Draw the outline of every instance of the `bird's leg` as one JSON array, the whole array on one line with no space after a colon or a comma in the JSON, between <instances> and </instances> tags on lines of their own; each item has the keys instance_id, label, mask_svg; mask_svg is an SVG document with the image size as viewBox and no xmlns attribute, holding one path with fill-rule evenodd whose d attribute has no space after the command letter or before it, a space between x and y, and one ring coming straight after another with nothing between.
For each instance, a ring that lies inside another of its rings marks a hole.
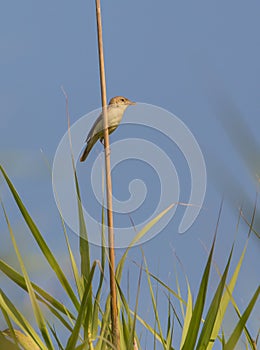
<instances>
[{"instance_id":1,"label":"bird's leg","mask_svg":"<svg viewBox=\"0 0 260 350\"><path fill-rule=\"evenodd\" d=\"M105 148L104 139L105 138L100 138L100 141ZM110 154L110 147L109 149L109 153L107 154Z\"/></svg>"}]
</instances>

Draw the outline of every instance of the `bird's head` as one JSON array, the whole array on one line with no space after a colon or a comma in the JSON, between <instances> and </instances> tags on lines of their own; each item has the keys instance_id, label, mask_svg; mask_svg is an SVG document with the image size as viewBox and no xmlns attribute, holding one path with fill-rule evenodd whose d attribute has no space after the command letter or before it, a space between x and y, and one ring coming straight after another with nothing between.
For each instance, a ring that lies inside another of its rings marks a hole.
<instances>
[{"instance_id":1,"label":"bird's head","mask_svg":"<svg viewBox=\"0 0 260 350\"><path fill-rule=\"evenodd\" d=\"M121 96L116 96L110 99L112 100L109 101L109 105L113 105L119 107L124 106L126 107L130 105L135 105L136 103L130 100L125 97Z\"/></svg>"}]
</instances>

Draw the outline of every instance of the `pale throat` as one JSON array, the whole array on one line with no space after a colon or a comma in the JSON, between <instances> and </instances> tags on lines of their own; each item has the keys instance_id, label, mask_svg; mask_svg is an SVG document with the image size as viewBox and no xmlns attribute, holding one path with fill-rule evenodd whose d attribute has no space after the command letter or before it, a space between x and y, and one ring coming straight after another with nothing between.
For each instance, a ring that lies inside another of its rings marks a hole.
<instances>
[{"instance_id":1,"label":"pale throat","mask_svg":"<svg viewBox=\"0 0 260 350\"><path fill-rule=\"evenodd\" d=\"M129 105L115 105L110 107L108 111L110 121L111 120L121 120L125 111L128 106Z\"/></svg>"}]
</instances>

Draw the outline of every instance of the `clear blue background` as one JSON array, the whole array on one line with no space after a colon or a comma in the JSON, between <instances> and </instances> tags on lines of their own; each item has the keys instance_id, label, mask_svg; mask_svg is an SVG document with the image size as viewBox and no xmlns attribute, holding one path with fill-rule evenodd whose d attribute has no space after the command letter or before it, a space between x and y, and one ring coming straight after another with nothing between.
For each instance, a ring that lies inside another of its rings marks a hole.
<instances>
[{"instance_id":1,"label":"clear blue background","mask_svg":"<svg viewBox=\"0 0 260 350\"><path fill-rule=\"evenodd\" d=\"M157 237L143 246L150 270L176 289L173 267L176 263L175 252L183 264L195 295L216 225L222 194L225 198L216 246L215 260L222 270L235 236L239 205L243 202L248 221L251 215L257 189L257 173L259 176L260 78L259 70L260 54L259 24L260 6L259 1L207 1L187 2L167 1L161 2L132 0L127 2L111 1L102 3L105 57L108 98L117 95L124 95L133 100L161 106L181 118L193 133L200 145L207 163L208 185L204 207L198 219L185 235L178 235L177 228L184 210L179 208L172 223ZM52 2L10 1L3 4L0 16L1 76L0 82L1 146L0 153L1 161L47 241L67 269L68 259L58 215L52 193L51 176L45 158L51 163L57 146L67 127L64 96L61 91L61 84L69 96L71 123L100 105L100 95L94 1L78 1L73 2L63 1ZM42 258L32 243L26 228L5 186L1 183L1 195L34 280L43 285L62 300L59 288L53 277L42 263ZM242 272L235 293L235 297L240 309L244 310L259 281L259 240L251 236ZM1 257L13 263L14 255L2 214L0 223L1 245L0 249ZM131 251L128 262L132 292L131 301L135 299L137 274L138 270L131 260L141 263L140 249L136 248ZM144 281L140 302L140 314L153 325L151 306L147 299L147 287ZM241 223L236 239L233 268L246 242L248 227ZM255 336L260 322L256 309L249 321L249 328ZM1 275L1 287L11 296L16 294L12 285ZM229 332L236 317L230 309L225 324ZM119 128L113 136L112 141L127 135L127 130ZM161 292L159 306L166 317L166 298ZM214 271L209 290L212 294L219 279ZM77 250L77 237L72 232L70 236L75 253ZM99 248L91 246L93 259L99 257ZM116 190L124 194L127 182ZM0 329L6 327L2 318L0 322ZM117 250L118 258L123 254L123 250ZM188 174L178 174L184 178L188 180ZM134 167L132 177L136 176Z\"/></svg>"}]
</instances>

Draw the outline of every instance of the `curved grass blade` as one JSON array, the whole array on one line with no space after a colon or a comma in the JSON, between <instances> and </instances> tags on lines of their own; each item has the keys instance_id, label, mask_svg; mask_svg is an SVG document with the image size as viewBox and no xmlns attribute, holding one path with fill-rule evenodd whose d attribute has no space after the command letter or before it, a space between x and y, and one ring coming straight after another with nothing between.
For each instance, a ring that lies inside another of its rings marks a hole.
<instances>
[{"instance_id":1,"label":"curved grass blade","mask_svg":"<svg viewBox=\"0 0 260 350\"><path fill-rule=\"evenodd\" d=\"M80 276L74 256L71 249L67 233L65 222L63 216L62 211L56 190L55 184L53 180L52 184L53 186L53 190L55 194L56 202L58 208L58 212L60 217L63 231L66 242L67 247L69 254L71 266L73 273L74 278L78 293L78 297L79 295L80 299L83 293L83 285L82 280ZM45 156L44 159L50 173L51 175L52 173L52 169L50 164L47 158ZM73 169L75 168L73 162ZM66 92L63 89L64 93ZM71 151L72 156L73 158L73 155Z\"/></svg>"},{"instance_id":2,"label":"curved grass blade","mask_svg":"<svg viewBox=\"0 0 260 350\"><path fill-rule=\"evenodd\" d=\"M131 350L132 350L133 346L133 343L131 343L130 336L131 327L129 327L129 324L125 318L124 313L122 310L121 315L121 322L119 322L119 326L121 331L120 334L120 349Z\"/></svg>"},{"instance_id":3,"label":"curved grass blade","mask_svg":"<svg viewBox=\"0 0 260 350\"><path fill-rule=\"evenodd\" d=\"M48 321L48 325L53 336L56 341L57 344L59 348L59 350L64 350L64 349L60 340L55 329L55 327L50 325Z\"/></svg>"},{"instance_id":4,"label":"curved grass blade","mask_svg":"<svg viewBox=\"0 0 260 350\"><path fill-rule=\"evenodd\" d=\"M85 287L90 277L90 255L88 239L86 225L84 217L78 181L76 171L74 159L72 154L72 160L74 172L74 177L76 189L77 196L78 210L79 221L80 235L80 239L79 243L80 247L81 269L82 280ZM93 315L92 294L92 284L89 284L90 292L87 299L87 305L84 326L84 338L89 344L89 329L88 327L91 323L88 321L92 320ZM81 294L81 299L83 297Z\"/></svg>"},{"instance_id":5,"label":"curved grass blade","mask_svg":"<svg viewBox=\"0 0 260 350\"><path fill-rule=\"evenodd\" d=\"M81 273L83 277L83 283L86 284L90 273L90 256L88 240L86 226L84 218L82 205L78 181L76 171L75 161L73 151L71 133L70 121L69 104L69 99L67 93L62 86L62 91L64 95L66 104L66 114L68 126L68 134L70 150L70 153L72 165L74 177L77 196L78 204L79 225L80 231L80 244L81 266ZM81 297L82 299L82 294Z\"/></svg>"},{"instance_id":6,"label":"curved grass blade","mask_svg":"<svg viewBox=\"0 0 260 350\"><path fill-rule=\"evenodd\" d=\"M106 255L105 248L105 240L104 227L103 222L104 224L104 209L102 209L102 240L101 257L100 276L99 283L96 294L94 302L93 310L92 323L92 334L94 338L96 338L98 331L98 318L100 307L100 301L102 289L103 282L105 278L104 272L105 268L105 259Z\"/></svg>"},{"instance_id":7,"label":"curved grass blade","mask_svg":"<svg viewBox=\"0 0 260 350\"><path fill-rule=\"evenodd\" d=\"M56 299L54 298L48 293L37 285L35 283L31 282L31 284L33 288L37 293L36 294L37 299L45 304L50 310L53 313L57 316L57 315L54 310L57 310L68 316L70 318L75 320L75 316L62 304ZM15 270L10 266L0 259L0 270L7 276L15 283L23 289L23 290L28 291L27 288L24 277ZM61 315L59 314L59 318L62 323L70 330L71 328Z\"/></svg>"},{"instance_id":8,"label":"curved grass blade","mask_svg":"<svg viewBox=\"0 0 260 350\"><path fill-rule=\"evenodd\" d=\"M177 293L179 297L180 298L182 299L181 295L181 291L179 283L178 274L177 269L175 263L174 265L175 279L176 281ZM185 315L184 310L184 303L180 301L180 304L181 312L184 320ZM186 275L185 278L186 276L186 282L188 282L187 279Z\"/></svg>"},{"instance_id":9,"label":"curved grass blade","mask_svg":"<svg viewBox=\"0 0 260 350\"><path fill-rule=\"evenodd\" d=\"M180 294L176 292L172 289L165 283L162 281L155 275L149 271L149 276L155 280L162 286L171 294L177 298L180 302L181 303L185 305L187 305L186 301L183 299L182 298Z\"/></svg>"},{"instance_id":10,"label":"curved grass blade","mask_svg":"<svg viewBox=\"0 0 260 350\"><path fill-rule=\"evenodd\" d=\"M245 325L243 330L245 334L247 340L251 347L251 349L256 350L256 344L253 338L249 332L248 329ZM230 300L231 298L231 302L239 318L241 318L241 314L235 301L232 295L231 294ZM260 333L260 330L259 331Z\"/></svg>"},{"instance_id":11,"label":"curved grass blade","mask_svg":"<svg viewBox=\"0 0 260 350\"><path fill-rule=\"evenodd\" d=\"M13 327L12 323L8 315L5 311L1 306L0 304L0 307L6 322L8 327L6 331L8 331L15 344L19 349L19 346L17 338L15 335L15 331ZM0 344L1 345L4 345L2 344L1 343L0 341Z\"/></svg>"},{"instance_id":12,"label":"curved grass blade","mask_svg":"<svg viewBox=\"0 0 260 350\"><path fill-rule=\"evenodd\" d=\"M141 264L140 269L138 283L136 299L135 305L134 316L132 330L131 341L134 345L135 341L135 335L136 321L136 317L138 309L138 304L140 292L141 283L142 273L142 266Z\"/></svg>"},{"instance_id":13,"label":"curved grass blade","mask_svg":"<svg viewBox=\"0 0 260 350\"><path fill-rule=\"evenodd\" d=\"M103 283L105 277L104 273L105 269L106 254L105 233L105 218L104 197L104 180L103 171L102 173L102 185L103 201L102 206L101 223L102 227L101 236L102 243L101 252L101 259L100 274L99 283L96 294L94 302L93 311L93 315L92 320L93 318L92 327L92 334L95 339L98 333L98 323L99 319L98 318L100 307L100 301Z\"/></svg>"},{"instance_id":14,"label":"curved grass blade","mask_svg":"<svg viewBox=\"0 0 260 350\"><path fill-rule=\"evenodd\" d=\"M102 316L101 328L100 335L96 344L95 349L96 350L102 350L106 347L108 343L111 344L111 337L110 318L110 293L107 298L105 306L105 310Z\"/></svg>"},{"instance_id":15,"label":"curved grass blade","mask_svg":"<svg viewBox=\"0 0 260 350\"><path fill-rule=\"evenodd\" d=\"M156 224L163 216L167 214L167 212L175 206L175 203L174 203L164 210L148 223L134 238L127 248L125 252L119 262L116 269L116 278L118 282L119 283L121 279L123 267L128 253L131 247L136 243Z\"/></svg>"},{"instance_id":16,"label":"curved grass blade","mask_svg":"<svg viewBox=\"0 0 260 350\"><path fill-rule=\"evenodd\" d=\"M165 339L164 339L161 325L157 308L156 301L153 290L150 277L149 274L148 267L145 258L143 254L143 259L147 276L148 284L150 292L151 299L152 301L153 309L155 316L156 323L158 327L159 333L160 338L159 339L164 349L165 349Z\"/></svg>"},{"instance_id":17,"label":"curved grass blade","mask_svg":"<svg viewBox=\"0 0 260 350\"><path fill-rule=\"evenodd\" d=\"M122 320L122 325L121 329L123 336L124 337L120 337L121 347L122 349L131 350L132 350L134 345L132 345L136 343L136 337L135 328L137 312L138 298L138 294L137 297L136 304L134 313L130 310L129 305L121 289L119 284L117 282L117 286L119 293L121 302L124 308L121 312ZM125 319L124 312L125 312L127 316L127 320ZM131 314L133 314L133 318L132 320ZM139 278L139 285L140 283L140 276Z\"/></svg>"},{"instance_id":18,"label":"curved grass blade","mask_svg":"<svg viewBox=\"0 0 260 350\"><path fill-rule=\"evenodd\" d=\"M1 349L12 350L20 350L18 343L14 343L7 339L5 335L4 335L2 331L0 331L0 347ZM12 338L13 340L17 342L16 336L15 338Z\"/></svg>"},{"instance_id":19,"label":"curved grass blade","mask_svg":"<svg viewBox=\"0 0 260 350\"><path fill-rule=\"evenodd\" d=\"M74 328L70 336L66 346L65 350L70 350L75 348L77 343L81 326L84 325L84 317L86 316L87 312L87 307L89 299L89 294L91 291L91 286L97 262L95 260L94 262L89 275L89 278L85 286L85 290L83 296L78 314Z\"/></svg>"},{"instance_id":20,"label":"curved grass blade","mask_svg":"<svg viewBox=\"0 0 260 350\"><path fill-rule=\"evenodd\" d=\"M171 312L172 306L170 298L170 295L168 295L168 312L167 319L168 317L167 326L167 331L166 344L166 348L167 350L171 350L172 349L171 345L173 340L174 324L174 317L172 317Z\"/></svg>"},{"instance_id":21,"label":"curved grass blade","mask_svg":"<svg viewBox=\"0 0 260 350\"><path fill-rule=\"evenodd\" d=\"M42 341L41 339L35 331L21 313L20 313L2 290L0 290L0 303L1 307L22 331L34 341L34 343L40 346L41 350L48 350L48 349Z\"/></svg>"},{"instance_id":22,"label":"curved grass blade","mask_svg":"<svg viewBox=\"0 0 260 350\"><path fill-rule=\"evenodd\" d=\"M71 287L62 270L48 246L42 236L38 228L29 214L21 199L12 183L1 165L0 164L0 169L13 196L13 197L17 204L23 217L29 228L38 245L46 259L55 273L62 286L69 296L76 309L78 310L80 305Z\"/></svg>"},{"instance_id":23,"label":"curved grass blade","mask_svg":"<svg viewBox=\"0 0 260 350\"><path fill-rule=\"evenodd\" d=\"M195 347L196 342L201 321L203 311L205 303L207 288L209 277L210 270L215 243L215 235L213 242L212 247L210 251L209 257L206 265L200 285L200 286L197 298L194 308L189 326L187 333L187 335L183 345L182 350L187 350L194 349Z\"/></svg>"},{"instance_id":24,"label":"curved grass blade","mask_svg":"<svg viewBox=\"0 0 260 350\"><path fill-rule=\"evenodd\" d=\"M233 251L233 246L230 253L229 258L222 277L216 291L212 301L209 308L208 312L203 325L196 349L201 350L206 349L210 342L210 341L214 342L215 340L216 339L212 339L212 332L216 319L219 309L223 292L225 285L228 272L230 264Z\"/></svg>"},{"instance_id":25,"label":"curved grass blade","mask_svg":"<svg viewBox=\"0 0 260 350\"><path fill-rule=\"evenodd\" d=\"M232 302L232 297L233 291L235 287L240 270L243 262L247 247L247 242L240 257L239 261L231 278L230 281L226 287L225 291L223 294L214 326L212 332L212 336L211 334L212 339L216 339L217 337L225 315L227 307L231 299ZM207 350L211 350L213 346L213 342L208 345Z\"/></svg>"},{"instance_id":26,"label":"curved grass blade","mask_svg":"<svg viewBox=\"0 0 260 350\"><path fill-rule=\"evenodd\" d=\"M77 288L79 298L81 299L83 292L83 286L82 279L80 276L80 274L77 266L76 261L74 256L70 245L64 220L62 214L60 206L59 208L59 213L62 225L64 235L68 251L70 259L70 262L74 278L75 283Z\"/></svg>"},{"instance_id":27,"label":"curved grass blade","mask_svg":"<svg viewBox=\"0 0 260 350\"><path fill-rule=\"evenodd\" d=\"M21 268L25 281L30 299L34 313L36 321L47 346L50 350L54 349L47 327L44 316L39 306L32 286L26 269L21 255L18 248L12 229L8 218L5 209L3 205L2 205L6 222L7 223L12 242L13 246Z\"/></svg>"},{"instance_id":28,"label":"curved grass blade","mask_svg":"<svg viewBox=\"0 0 260 350\"><path fill-rule=\"evenodd\" d=\"M188 294L187 301L186 310L183 327L182 332L182 337L181 341L180 348L182 348L187 335L189 326L192 316L192 309L193 305L192 296L189 283L187 277L186 278L187 288Z\"/></svg>"},{"instance_id":29,"label":"curved grass blade","mask_svg":"<svg viewBox=\"0 0 260 350\"><path fill-rule=\"evenodd\" d=\"M159 341L161 341L161 339L160 334L143 319L138 315L136 315L137 320L153 335L154 335L155 339ZM131 314L134 315L134 313L135 312L131 311Z\"/></svg>"},{"instance_id":30,"label":"curved grass blade","mask_svg":"<svg viewBox=\"0 0 260 350\"><path fill-rule=\"evenodd\" d=\"M249 317L258 298L260 290L260 287L258 287L247 307L236 326L230 337L227 342L223 348L223 350L231 350L235 349L235 347L239 339L247 321Z\"/></svg>"},{"instance_id":31,"label":"curved grass blade","mask_svg":"<svg viewBox=\"0 0 260 350\"><path fill-rule=\"evenodd\" d=\"M6 340L8 339L12 339L12 340L17 342L18 341L21 346L26 350L40 350L40 347L34 343L30 337L24 334L18 330L14 330L14 334L12 334L8 329L2 332L3 336L4 335ZM0 345L3 346L3 345L5 346L0 348L2 349L9 350L15 349L18 350L21 348L19 346L12 343L7 344L5 345L0 342Z\"/></svg>"}]
</instances>

